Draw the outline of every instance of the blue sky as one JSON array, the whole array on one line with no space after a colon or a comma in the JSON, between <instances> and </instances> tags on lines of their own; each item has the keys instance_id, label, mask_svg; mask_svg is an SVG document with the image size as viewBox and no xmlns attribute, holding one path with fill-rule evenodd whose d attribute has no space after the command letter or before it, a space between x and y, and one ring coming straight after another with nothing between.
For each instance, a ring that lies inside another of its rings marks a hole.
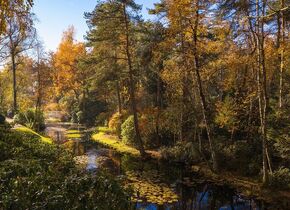
<instances>
[{"instance_id":1,"label":"blue sky","mask_svg":"<svg viewBox=\"0 0 290 210\"><path fill-rule=\"evenodd\" d=\"M40 38L43 42L46 49L49 50L55 50L60 42L63 31L70 25L74 25L77 32L76 39L83 42L83 37L88 29L84 18L83 17L84 12L89 12L93 10L98 0L35 0L35 4L33 10L38 20L35 24ZM146 8L153 8L153 3L159 0L134 0L139 4L143 5L142 14L145 19L150 17L149 16Z\"/></svg>"}]
</instances>

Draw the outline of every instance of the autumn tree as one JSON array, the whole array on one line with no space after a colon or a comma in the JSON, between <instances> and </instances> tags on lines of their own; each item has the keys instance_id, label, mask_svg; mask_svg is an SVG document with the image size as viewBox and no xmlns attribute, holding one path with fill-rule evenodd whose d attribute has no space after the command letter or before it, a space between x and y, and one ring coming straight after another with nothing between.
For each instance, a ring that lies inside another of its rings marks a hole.
<instances>
[{"instance_id":1,"label":"autumn tree","mask_svg":"<svg viewBox=\"0 0 290 210\"><path fill-rule=\"evenodd\" d=\"M4 32L6 31L9 19L20 18L27 16L29 14L30 10L33 5L33 0L1 0L0 3L0 35Z\"/></svg>"},{"instance_id":2,"label":"autumn tree","mask_svg":"<svg viewBox=\"0 0 290 210\"><path fill-rule=\"evenodd\" d=\"M79 70L77 65L78 63L78 59L85 54L85 47L83 43L76 42L74 38L75 30L73 26L70 26L64 33L60 44L59 45L57 50L53 56L52 60L53 70L53 83L55 87L56 97L60 98L66 94L72 91L78 102L80 99L81 92L79 91L83 81L80 81L81 75L82 74Z\"/></svg>"},{"instance_id":3,"label":"autumn tree","mask_svg":"<svg viewBox=\"0 0 290 210\"><path fill-rule=\"evenodd\" d=\"M6 29L4 33L0 36L1 42L0 44L1 48L1 54L2 61L7 62L10 60L11 64L11 69L13 76L13 113L15 114L18 108L17 105L17 88L16 75L17 67L19 63L19 56L25 52L33 47L34 42L36 35L36 31L33 25L33 17L29 14L19 17L6 17Z\"/></svg>"}]
</instances>

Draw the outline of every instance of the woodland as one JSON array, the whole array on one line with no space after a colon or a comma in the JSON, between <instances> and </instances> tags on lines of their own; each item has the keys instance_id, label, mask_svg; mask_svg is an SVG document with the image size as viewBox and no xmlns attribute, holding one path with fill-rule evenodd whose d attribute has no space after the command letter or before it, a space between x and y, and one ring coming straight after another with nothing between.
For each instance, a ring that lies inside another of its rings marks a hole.
<instances>
[{"instance_id":1,"label":"woodland","mask_svg":"<svg viewBox=\"0 0 290 210\"><path fill-rule=\"evenodd\" d=\"M58 126L63 123L83 126L90 131L91 141L120 153L135 157L142 162L156 161L166 164L190 167L205 179L216 177L238 178L259 187L259 192L267 197L270 191L281 193L289 200L290 196L290 47L289 37L290 0L160 0L147 12L155 18L146 21L141 15L141 6L133 0L96 0L96 6L83 15L88 27L84 42L75 41L76 30L73 25L64 30L61 41L55 52L47 52L39 38L34 24L36 16L31 11L34 5L33 0L0 0L0 195L0 209L134 209L134 189L128 188L108 172L88 173L75 164L74 155L62 144L58 144L45 130L51 125ZM71 140L82 135L75 131L68 131L67 138ZM150 201L159 205L178 202L174 197L169 202ZM178 206L171 209L187 209Z\"/></svg>"}]
</instances>

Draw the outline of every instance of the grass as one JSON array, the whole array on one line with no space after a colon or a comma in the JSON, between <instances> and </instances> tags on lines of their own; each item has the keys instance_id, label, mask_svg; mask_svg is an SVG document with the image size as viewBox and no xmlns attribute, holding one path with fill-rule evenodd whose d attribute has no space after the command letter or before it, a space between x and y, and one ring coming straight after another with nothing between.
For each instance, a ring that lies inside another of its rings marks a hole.
<instances>
[{"instance_id":1,"label":"grass","mask_svg":"<svg viewBox=\"0 0 290 210\"><path fill-rule=\"evenodd\" d=\"M79 130L67 130L65 135L66 137L71 139L82 138L83 135L82 134Z\"/></svg>"},{"instance_id":2,"label":"grass","mask_svg":"<svg viewBox=\"0 0 290 210\"><path fill-rule=\"evenodd\" d=\"M133 147L127 145L118 140L119 139L115 136L109 135L105 133L107 132L103 132L105 128L101 128L102 131L101 132L99 127L98 131L100 131L96 134L93 134L92 137L93 140L101 144L111 148L115 150L120 153L132 155L138 157L140 156L140 152L136 149Z\"/></svg>"},{"instance_id":3,"label":"grass","mask_svg":"<svg viewBox=\"0 0 290 210\"><path fill-rule=\"evenodd\" d=\"M82 134L78 133L67 133L65 136L68 138L73 138L71 139L78 138L82 138Z\"/></svg>"},{"instance_id":4,"label":"grass","mask_svg":"<svg viewBox=\"0 0 290 210\"><path fill-rule=\"evenodd\" d=\"M113 134L113 130L111 128L107 127L99 127L96 129L100 132L102 132L108 134Z\"/></svg>"},{"instance_id":5,"label":"grass","mask_svg":"<svg viewBox=\"0 0 290 210\"><path fill-rule=\"evenodd\" d=\"M29 128L24 126L22 126L14 129L17 131L31 134L38 136L41 140L42 141L49 144L52 144L53 142L51 138L45 137L36 132Z\"/></svg>"}]
</instances>

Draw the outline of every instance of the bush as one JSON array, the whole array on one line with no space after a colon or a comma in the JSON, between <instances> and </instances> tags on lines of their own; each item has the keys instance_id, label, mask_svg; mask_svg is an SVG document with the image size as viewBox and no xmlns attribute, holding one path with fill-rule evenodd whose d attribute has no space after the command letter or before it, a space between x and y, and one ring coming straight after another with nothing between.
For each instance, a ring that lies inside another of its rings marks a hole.
<instances>
[{"instance_id":1,"label":"bush","mask_svg":"<svg viewBox=\"0 0 290 210\"><path fill-rule=\"evenodd\" d=\"M118 112L114 113L110 119L108 124L109 128L113 130L119 137L121 137L122 127L122 125L124 122L128 117L128 112L124 110L121 114Z\"/></svg>"},{"instance_id":2,"label":"bush","mask_svg":"<svg viewBox=\"0 0 290 210\"><path fill-rule=\"evenodd\" d=\"M61 209L65 210L72 209L115 209L117 210L130 209L129 198L127 191L122 188L118 182L114 180L109 176L100 172L99 174L88 173L77 168L70 153L63 149L54 145L49 145L42 143L33 136L27 134L23 135L14 131L0 130L0 152L0 169L0 189L1 193L0 200L0 209Z\"/></svg>"},{"instance_id":3,"label":"bush","mask_svg":"<svg viewBox=\"0 0 290 210\"><path fill-rule=\"evenodd\" d=\"M164 147L160 149L161 157L163 159L169 161L184 163L187 162L189 163L198 162L202 159L201 158L197 145L194 144L190 142L189 142L185 144L183 143L179 143L172 147Z\"/></svg>"},{"instance_id":4,"label":"bush","mask_svg":"<svg viewBox=\"0 0 290 210\"><path fill-rule=\"evenodd\" d=\"M122 115L117 112L118 113L114 113L112 117L110 118L109 123L108 125L110 129L111 129L119 136L121 136L121 127L123 122L122 117Z\"/></svg>"},{"instance_id":5,"label":"bush","mask_svg":"<svg viewBox=\"0 0 290 210\"><path fill-rule=\"evenodd\" d=\"M272 175L270 175L269 186L269 187L277 189L281 189L285 190L290 189L290 169L282 167L275 171L274 171Z\"/></svg>"},{"instance_id":6,"label":"bush","mask_svg":"<svg viewBox=\"0 0 290 210\"><path fill-rule=\"evenodd\" d=\"M24 125L34 130L40 131L45 129L44 117L43 112L38 110L32 109L28 109L28 110L24 112L20 112L14 116L14 121L19 124Z\"/></svg>"},{"instance_id":7,"label":"bush","mask_svg":"<svg viewBox=\"0 0 290 210\"><path fill-rule=\"evenodd\" d=\"M231 145L223 147L223 149L221 145L217 150L217 152L218 162L221 163L221 167L222 167L234 172L237 172L242 175L249 176L258 175L260 171L261 165L260 166L261 160L261 151L259 143L261 142L257 141L255 142L257 143L250 144L245 141L236 141Z\"/></svg>"},{"instance_id":8,"label":"bush","mask_svg":"<svg viewBox=\"0 0 290 210\"><path fill-rule=\"evenodd\" d=\"M159 128L159 134L156 133L156 130L150 130L152 131L142 135L144 135L144 144L146 148L151 149L157 149L163 146L167 146L166 147L170 146L174 146L174 135L169 129L163 128Z\"/></svg>"},{"instance_id":9,"label":"bush","mask_svg":"<svg viewBox=\"0 0 290 210\"><path fill-rule=\"evenodd\" d=\"M136 141L136 136L134 124L134 119L133 115L130 115L127 119L122 125L121 128L121 132L122 140L125 144L135 146L137 146Z\"/></svg>"}]
</instances>

